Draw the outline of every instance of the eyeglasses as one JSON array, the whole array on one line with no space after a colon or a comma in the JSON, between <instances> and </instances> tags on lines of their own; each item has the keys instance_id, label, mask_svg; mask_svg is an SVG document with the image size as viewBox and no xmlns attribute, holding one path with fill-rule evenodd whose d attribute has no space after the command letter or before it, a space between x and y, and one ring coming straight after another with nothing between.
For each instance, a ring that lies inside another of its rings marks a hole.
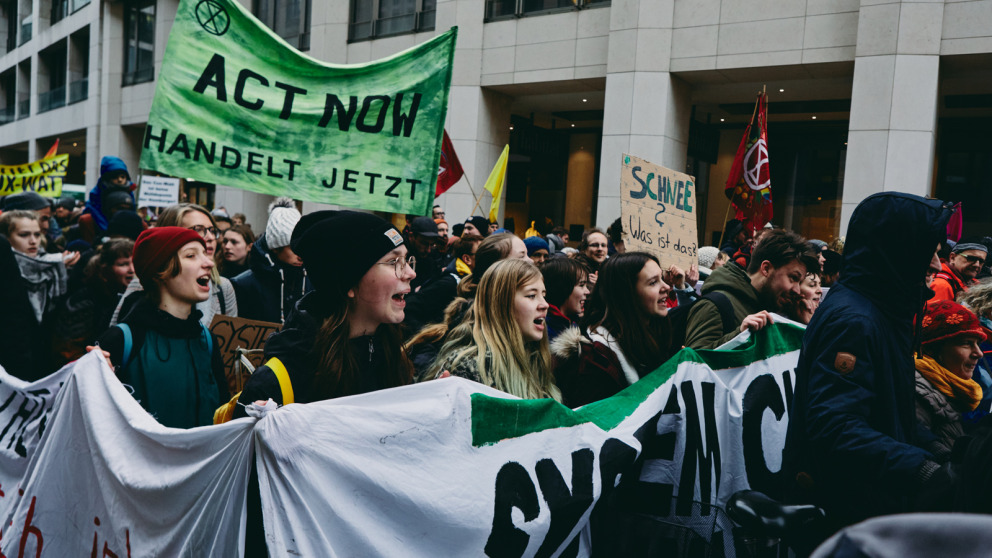
<instances>
[{"instance_id":1,"label":"eyeglasses","mask_svg":"<svg viewBox=\"0 0 992 558\"><path fill-rule=\"evenodd\" d=\"M407 265L413 270L415 270L416 263L416 259L413 255L405 259L399 257L383 262L375 262L379 265L389 265L394 267L395 274L398 279L402 279Z\"/></svg>"},{"instance_id":2,"label":"eyeglasses","mask_svg":"<svg viewBox=\"0 0 992 558\"><path fill-rule=\"evenodd\" d=\"M984 265L986 259L979 256L971 255L962 255L962 257L966 259L969 263L977 263L980 265Z\"/></svg>"},{"instance_id":3,"label":"eyeglasses","mask_svg":"<svg viewBox=\"0 0 992 558\"><path fill-rule=\"evenodd\" d=\"M201 225L197 225L190 227L187 229L193 230L203 237L207 233L209 233L216 238L220 232L216 227L205 227Z\"/></svg>"}]
</instances>

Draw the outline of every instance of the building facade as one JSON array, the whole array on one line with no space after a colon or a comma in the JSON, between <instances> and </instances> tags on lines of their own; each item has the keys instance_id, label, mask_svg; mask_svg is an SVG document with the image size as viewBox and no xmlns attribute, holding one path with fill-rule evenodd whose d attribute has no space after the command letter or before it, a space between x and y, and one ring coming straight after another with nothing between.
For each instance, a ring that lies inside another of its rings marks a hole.
<instances>
[{"instance_id":1,"label":"building facade","mask_svg":"<svg viewBox=\"0 0 992 558\"><path fill-rule=\"evenodd\" d=\"M758 91L768 90L770 163L776 223L825 241L842 234L855 205L873 192L896 190L963 201L966 233L992 234L992 221L985 210L992 195L992 142L984 132L992 121L992 1L778 0L245 0L245 5L289 43L320 60L345 65L391 56L457 24L459 33L446 126L467 177L438 200L452 220L487 211L491 202L481 187L505 144L511 153L502 219L511 218L519 233L534 220L573 227L606 226L618 217L621 153L629 153L695 176L700 204L700 241L715 244L728 213L723 185ZM0 165L40 159L57 137L70 157L70 183L95 184L101 155L119 155L136 171L142 135L178 0L4 0L0 17ZM264 223L268 197L181 177L192 201L245 211L251 222Z\"/></svg>"}]
</instances>

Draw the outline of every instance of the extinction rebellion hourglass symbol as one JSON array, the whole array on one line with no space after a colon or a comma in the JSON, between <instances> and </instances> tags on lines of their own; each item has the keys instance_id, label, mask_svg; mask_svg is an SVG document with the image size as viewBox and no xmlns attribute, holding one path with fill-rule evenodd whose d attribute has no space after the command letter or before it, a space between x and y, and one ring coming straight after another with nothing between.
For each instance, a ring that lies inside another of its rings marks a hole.
<instances>
[{"instance_id":1,"label":"extinction rebellion hourglass symbol","mask_svg":"<svg viewBox=\"0 0 992 558\"><path fill-rule=\"evenodd\" d=\"M213 0L202 0L196 5L195 12L198 21L203 28L209 33L219 36L223 35L229 29L230 19L228 13L222 5Z\"/></svg>"}]
</instances>

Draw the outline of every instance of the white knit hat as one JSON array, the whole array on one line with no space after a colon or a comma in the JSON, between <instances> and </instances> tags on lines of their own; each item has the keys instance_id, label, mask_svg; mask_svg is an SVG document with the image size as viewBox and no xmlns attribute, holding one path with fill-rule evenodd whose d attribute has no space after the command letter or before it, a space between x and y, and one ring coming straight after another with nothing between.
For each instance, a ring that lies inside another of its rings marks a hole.
<instances>
[{"instance_id":1,"label":"white knit hat","mask_svg":"<svg viewBox=\"0 0 992 558\"><path fill-rule=\"evenodd\" d=\"M268 206L269 218L265 230L266 244L271 251L290 245L292 233L301 218L300 212L296 208L295 203L290 197L279 197Z\"/></svg>"},{"instance_id":2,"label":"white knit hat","mask_svg":"<svg viewBox=\"0 0 992 558\"><path fill-rule=\"evenodd\" d=\"M712 246L705 246L700 248L699 248L697 253L699 266L712 269L714 263L719 253L719 249Z\"/></svg>"}]
</instances>

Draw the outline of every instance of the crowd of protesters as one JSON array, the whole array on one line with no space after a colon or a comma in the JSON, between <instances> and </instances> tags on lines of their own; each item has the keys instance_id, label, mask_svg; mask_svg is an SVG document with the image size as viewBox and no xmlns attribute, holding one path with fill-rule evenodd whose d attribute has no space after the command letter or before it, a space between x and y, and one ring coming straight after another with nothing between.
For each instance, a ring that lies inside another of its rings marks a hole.
<instances>
[{"instance_id":1,"label":"crowd of protesters","mask_svg":"<svg viewBox=\"0 0 992 558\"><path fill-rule=\"evenodd\" d=\"M154 223L134 211L134 183L120 158L104 157L99 180L84 207L29 192L4 197L0 221L0 295L8 316L0 322L0 362L9 373L31 382L98 347L104 352L135 398L164 425L185 428L210 424L223 404L236 418L255 402L306 403L456 376L526 399L550 398L573 408L611 397L654 371L682 349L714 350L744 331L762 329L780 316L808 325L799 364L783 465L784 495L795 502L814 502L828 510L832 531L870 516L920 509L986 510L988 502L951 488L966 450L962 442L981 432L992 401L992 363L986 357L992 324L992 282L987 264L991 238L947 239L948 204L898 193L871 196L854 212L846 238L827 243L771 226L752 231L736 219L726 225L721 246L700 247L697 262L683 269L643 252L627 251L619 219L606 230L590 227L574 242L563 227L532 226L522 238L479 215L451 221L439 205L430 217L408 216L402 231L377 215L352 211L320 211L303 216L292 199L276 198L258 235L243 215L184 203L163 209ZM241 394L230 394L219 349L207 328L217 314L282 324L265 344L265 364L250 377ZM965 469L964 476L987 484L987 472Z\"/></svg>"}]
</instances>

